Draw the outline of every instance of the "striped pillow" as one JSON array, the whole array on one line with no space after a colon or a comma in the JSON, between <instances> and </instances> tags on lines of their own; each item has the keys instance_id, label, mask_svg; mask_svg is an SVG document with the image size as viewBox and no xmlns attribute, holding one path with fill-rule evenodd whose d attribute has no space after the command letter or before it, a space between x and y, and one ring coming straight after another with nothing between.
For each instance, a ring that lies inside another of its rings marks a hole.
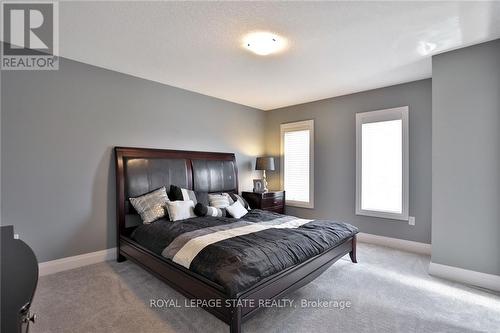
<instances>
[{"instance_id":1,"label":"striped pillow","mask_svg":"<svg viewBox=\"0 0 500 333\"><path fill-rule=\"evenodd\" d=\"M229 200L229 195L222 193L224 194L208 194L209 205L216 208L224 208L228 207L231 203Z\"/></svg>"},{"instance_id":2,"label":"striped pillow","mask_svg":"<svg viewBox=\"0 0 500 333\"><path fill-rule=\"evenodd\" d=\"M243 197L239 195L234 193L231 193L227 195L229 195L233 201L234 202L239 202L245 209L249 210L251 209L249 204L248 203Z\"/></svg>"},{"instance_id":3,"label":"striped pillow","mask_svg":"<svg viewBox=\"0 0 500 333\"><path fill-rule=\"evenodd\" d=\"M195 207L194 209L194 213L198 216L203 216L222 217L226 217L227 213L225 208L219 208L203 205L202 203L198 203Z\"/></svg>"},{"instance_id":4,"label":"striped pillow","mask_svg":"<svg viewBox=\"0 0 500 333\"><path fill-rule=\"evenodd\" d=\"M208 200L207 193L205 192L200 192L187 189L183 188L173 185L171 185L170 188L170 196L172 200L177 201L186 201L190 200L194 202L195 205L199 202L203 203L204 205L208 205Z\"/></svg>"},{"instance_id":5,"label":"striped pillow","mask_svg":"<svg viewBox=\"0 0 500 333\"><path fill-rule=\"evenodd\" d=\"M221 195L222 195L227 198L227 199L229 203L229 205L232 205L235 201L235 199L228 193L221 193Z\"/></svg>"}]
</instances>

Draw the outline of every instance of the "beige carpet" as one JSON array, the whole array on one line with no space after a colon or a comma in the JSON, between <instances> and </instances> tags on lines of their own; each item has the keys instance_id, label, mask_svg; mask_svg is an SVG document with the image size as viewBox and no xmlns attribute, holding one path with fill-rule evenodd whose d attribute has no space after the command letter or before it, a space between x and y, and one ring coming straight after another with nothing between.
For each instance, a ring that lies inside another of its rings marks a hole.
<instances>
[{"instance_id":1,"label":"beige carpet","mask_svg":"<svg viewBox=\"0 0 500 333\"><path fill-rule=\"evenodd\" d=\"M346 258L342 259L309 285L288 296L294 301L295 307L271 308L262 310L243 325L243 332L428 332L500 332L500 295L427 276L429 257L412 254L372 245L359 244L358 264L353 264ZM180 304L184 306L184 298L162 282L132 263L107 262L59 273L41 278L32 309L39 317L31 332L196 332L229 332L229 327L202 309L185 307L177 308L153 309L149 307L150 299L178 299ZM350 308L304 308L299 306L302 299L311 300L349 300L352 304Z\"/></svg>"}]
</instances>

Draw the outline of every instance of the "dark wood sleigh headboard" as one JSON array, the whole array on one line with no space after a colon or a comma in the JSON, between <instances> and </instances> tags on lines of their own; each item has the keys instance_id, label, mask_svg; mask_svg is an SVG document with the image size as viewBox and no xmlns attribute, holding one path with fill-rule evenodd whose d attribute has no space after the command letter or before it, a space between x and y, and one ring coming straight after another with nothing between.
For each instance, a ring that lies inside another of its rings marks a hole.
<instances>
[{"instance_id":1,"label":"dark wood sleigh headboard","mask_svg":"<svg viewBox=\"0 0 500 333\"><path fill-rule=\"evenodd\" d=\"M171 184L197 191L212 192L238 192L238 172L234 153L207 152L126 147L115 147L116 189L117 219L117 234L119 242L120 235L128 233L126 229L139 221L139 217L129 202L129 198L143 195L164 185L168 192Z\"/></svg>"}]
</instances>

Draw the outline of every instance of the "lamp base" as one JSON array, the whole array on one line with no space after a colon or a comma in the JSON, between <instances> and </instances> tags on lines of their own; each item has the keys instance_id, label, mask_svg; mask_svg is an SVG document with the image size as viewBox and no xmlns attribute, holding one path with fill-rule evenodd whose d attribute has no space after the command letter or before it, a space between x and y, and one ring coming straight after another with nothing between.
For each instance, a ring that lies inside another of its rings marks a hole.
<instances>
[{"instance_id":1,"label":"lamp base","mask_svg":"<svg viewBox=\"0 0 500 333\"><path fill-rule=\"evenodd\" d=\"M267 186L268 186L267 180L265 177L261 180L263 181L263 186L262 193L264 193L268 192L268 190Z\"/></svg>"},{"instance_id":2,"label":"lamp base","mask_svg":"<svg viewBox=\"0 0 500 333\"><path fill-rule=\"evenodd\" d=\"M268 186L266 174L266 170L263 170L263 191L264 193L268 192L268 190L267 186Z\"/></svg>"},{"instance_id":3,"label":"lamp base","mask_svg":"<svg viewBox=\"0 0 500 333\"><path fill-rule=\"evenodd\" d=\"M264 169L263 172L263 178L261 179L255 179L253 180L254 184L253 192L258 193L265 193L269 191L267 187L268 183L267 182L266 173Z\"/></svg>"}]
</instances>

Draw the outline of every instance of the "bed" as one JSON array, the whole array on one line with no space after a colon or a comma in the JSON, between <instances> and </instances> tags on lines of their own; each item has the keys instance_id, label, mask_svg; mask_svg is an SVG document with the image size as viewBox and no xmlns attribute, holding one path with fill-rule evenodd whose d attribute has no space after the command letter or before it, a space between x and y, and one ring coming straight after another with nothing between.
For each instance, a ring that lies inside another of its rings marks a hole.
<instances>
[{"instance_id":1,"label":"bed","mask_svg":"<svg viewBox=\"0 0 500 333\"><path fill-rule=\"evenodd\" d=\"M176 222L160 220L144 225L127 198L142 195L162 186L176 185L181 187L209 193L238 192L238 173L234 153L224 153L115 147L117 211L117 260L121 262L128 259L150 272L187 297L203 301L219 300L223 306L202 306L208 311L229 325L231 333L241 332L241 324L255 313L263 301L278 298L309 283L344 255L349 254L352 261L356 263L356 228L348 224L325 220L307 220L260 210L252 210L240 219L208 217L198 217ZM200 238L210 240L200 245ZM208 301L199 304L213 304Z\"/></svg>"}]
</instances>

